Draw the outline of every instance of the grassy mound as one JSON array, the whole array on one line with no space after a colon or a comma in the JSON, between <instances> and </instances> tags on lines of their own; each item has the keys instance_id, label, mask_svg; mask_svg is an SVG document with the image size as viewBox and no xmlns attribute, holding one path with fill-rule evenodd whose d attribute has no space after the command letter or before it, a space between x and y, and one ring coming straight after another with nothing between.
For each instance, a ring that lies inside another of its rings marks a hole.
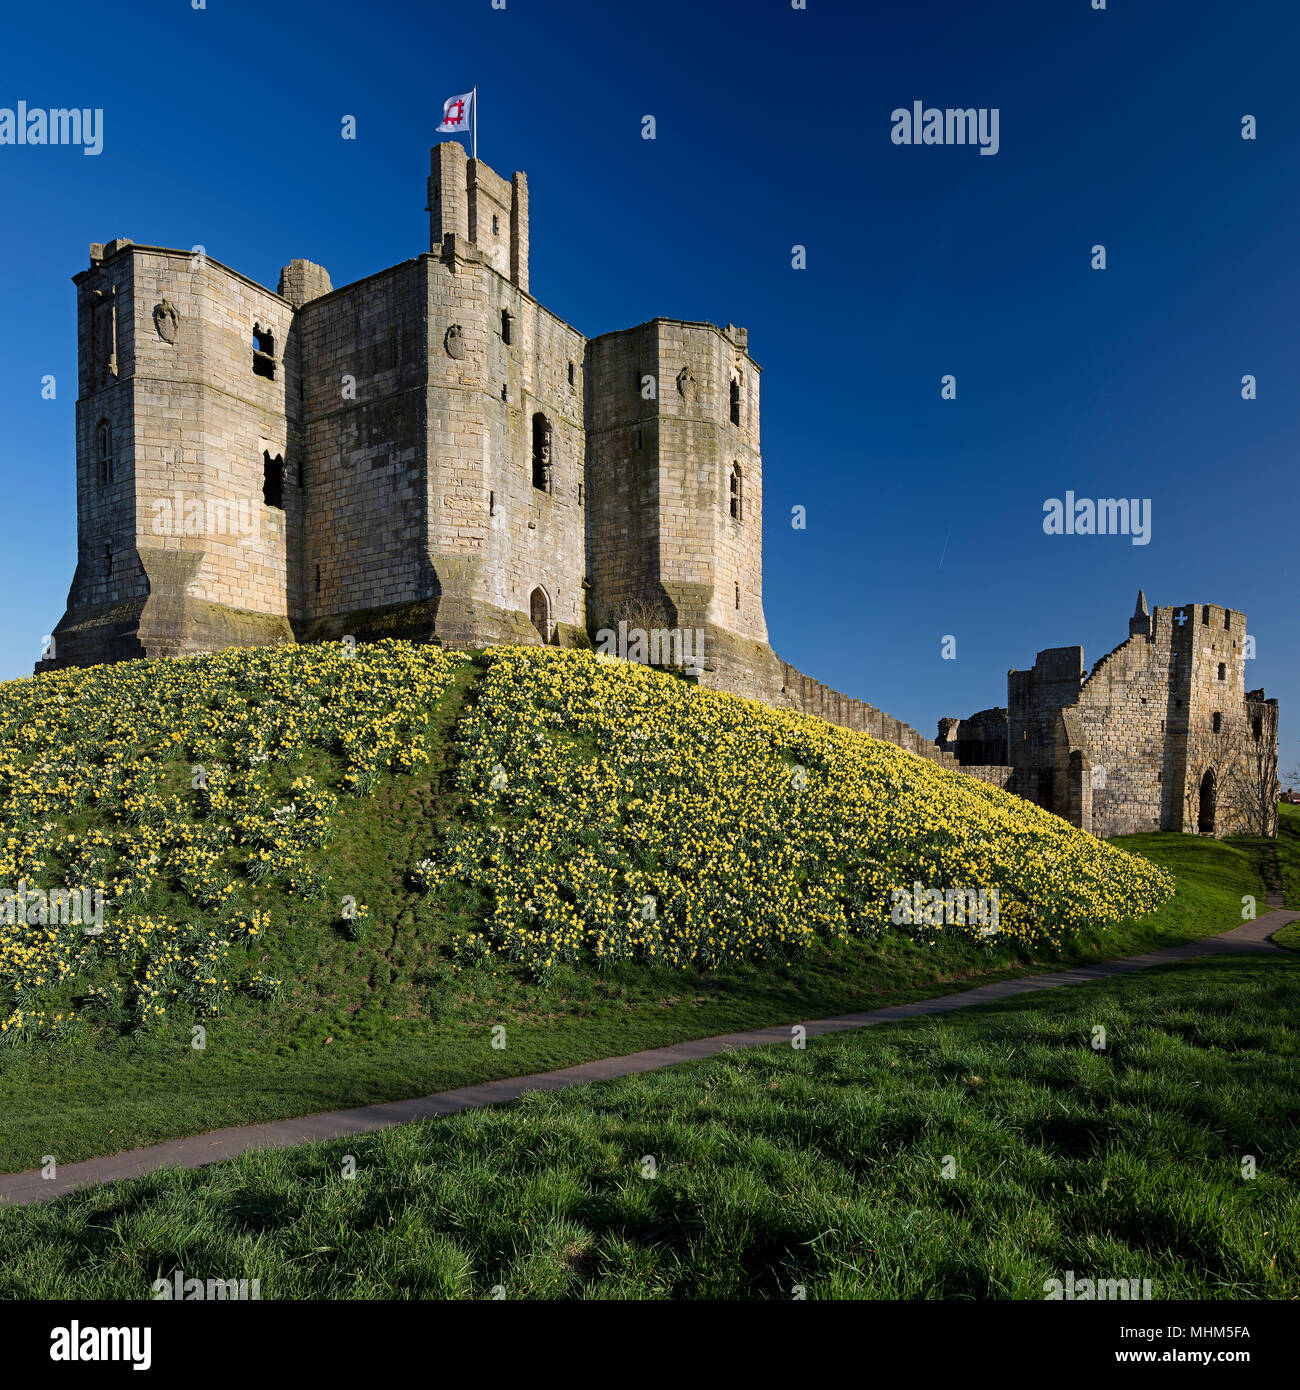
<instances>
[{"instance_id":1,"label":"grassy mound","mask_svg":"<svg viewBox=\"0 0 1300 1390\"><path fill-rule=\"evenodd\" d=\"M382 772L412 772L429 758L425 740L431 706L447 687L460 661L437 649L395 644L360 649L336 646L240 650L170 662L137 662L60 673L0 685L0 890L0 1037L9 1044L69 1031L91 1012L119 1026L156 1027L178 1006L188 1018L216 1016L241 974L237 949L275 929L260 890L271 883L301 903L320 899L329 886L319 852L334 828L339 795L366 796ZM366 906L345 892L339 910L349 932L364 929ZM245 971L242 986L260 999L275 997L279 979Z\"/></svg>"},{"instance_id":2,"label":"grassy mound","mask_svg":"<svg viewBox=\"0 0 1300 1390\"><path fill-rule=\"evenodd\" d=\"M462 964L502 955L542 982L562 966L608 969L625 962L704 972L766 957L788 965L816 943L904 928L925 943L945 932L1050 947L1083 930L1151 912L1172 895L1172 879L1151 863L1084 835L1029 804L866 737L805 717L694 689L668 675L579 653L494 648L478 666L439 649L392 642L251 650L54 674L0 686L0 884L15 885L0 895L0 1037L11 1044L74 1030L91 1014L105 1029L160 1028L177 1010L186 1022L219 1015L236 993L273 1001L284 984L257 949L307 920L357 942L370 930L368 906L330 867L323 847L345 817L339 799L370 797L382 779L412 775L428 763L440 703L457 682L483 671L473 703L452 712L457 816L433 844L381 846L418 893L460 904L466 925L449 944ZM966 909L981 894L986 912L972 921ZM272 949L291 972L306 965Z\"/></svg>"},{"instance_id":3,"label":"grassy mound","mask_svg":"<svg viewBox=\"0 0 1300 1390\"><path fill-rule=\"evenodd\" d=\"M491 906L483 929L464 944L469 957L494 949L527 964L539 978L563 962L640 960L708 969L763 956L786 962L819 938L837 940L903 926L928 941L940 930L1052 946L1084 929L1155 911L1174 891L1169 874L1013 796L865 736L805 716L706 691L635 664L603 661L588 653L497 649L457 739L466 812L440 862L428 861L425 881L432 892L454 879L482 890Z\"/></svg>"},{"instance_id":4,"label":"grassy mound","mask_svg":"<svg viewBox=\"0 0 1300 1390\"><path fill-rule=\"evenodd\" d=\"M1300 961L1218 959L952 1015L731 1056L367 1136L244 1157L197 1171L169 1171L0 1216L0 1298L147 1299L157 1278L260 1279L262 1298L489 1298L498 1284L509 1298L774 1298L882 1298L1043 1299L1048 1279L1149 1279L1154 1299L1293 1299L1300 1295L1300 1130L1294 1105L1300 1070L1293 1020L1300 1005ZM1095 1049L1095 1025L1106 1027L1106 1048Z\"/></svg>"},{"instance_id":5,"label":"grassy mound","mask_svg":"<svg viewBox=\"0 0 1300 1390\"><path fill-rule=\"evenodd\" d=\"M507 780L507 805L492 787L494 722L511 718L489 684L505 653L471 657L385 644L283 649L64 673L0 687L0 852L8 856L0 887L75 885L103 883L105 938L131 921L154 923L95 946L76 924L0 923L0 1021L24 1013L0 1050L0 1172L38 1167L52 1151L64 1163L221 1127L423 1094L696 1038L859 1010L1196 939L1240 923L1243 897L1262 899L1261 869L1273 842L1169 835L1130 837L1115 846L1172 872L1178 891L1153 912L1093 922L1059 942L927 926L886 929L860 915L843 936L829 932L742 960L667 964L661 954L598 957L598 934L537 977L529 960L471 942L494 931L493 862L460 859L470 838L505 832L530 873L519 828L528 790ZM776 719L760 706L694 692L661 675L592 664L593 680L620 678L682 697L682 719ZM981 815L999 806L1060 832L1052 818L857 735L828 730L832 742L863 743L910 775L970 792ZM659 868L642 856L646 813L623 788L630 920L643 922L631 886ZM577 766L591 766L603 732L542 731ZM540 839L560 826L560 803L538 796L532 821ZM229 834L200 876L190 845ZM291 788L302 777L326 811L293 823L308 801ZM538 881L558 882L552 853L537 848ZM652 801L673 787L626 770ZM219 967L199 974L207 944L224 941ZM426 892L421 860L443 867L438 891ZM124 804L142 771L153 781L148 797ZM556 652L516 653L559 673ZM1108 848L1066 830L1067 841L1103 855ZM761 874L747 871L759 912L766 890ZM820 798L817 765L806 755L807 786ZM1300 839L1278 844L1284 873ZM493 1046L497 1025L507 1026L507 1047ZM171 971L171 983L159 989L155 965ZM802 720L814 742L825 726Z\"/></svg>"}]
</instances>

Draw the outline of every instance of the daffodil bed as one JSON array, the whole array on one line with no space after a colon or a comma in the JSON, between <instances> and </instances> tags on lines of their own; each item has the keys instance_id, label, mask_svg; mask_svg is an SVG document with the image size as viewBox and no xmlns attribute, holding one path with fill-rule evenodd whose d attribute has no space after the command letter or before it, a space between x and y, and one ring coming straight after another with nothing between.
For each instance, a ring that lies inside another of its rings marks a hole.
<instances>
[{"instance_id":1,"label":"daffodil bed","mask_svg":"<svg viewBox=\"0 0 1300 1390\"><path fill-rule=\"evenodd\" d=\"M385 771L411 772L425 760L428 712L461 661L436 648L389 643L356 649L349 644L240 650L173 661L133 662L50 674L0 685L0 892L0 1036L9 1043L70 1031L88 1013L111 1009L143 1025L158 1024L179 1001L186 1019L214 1015L232 989L233 953L271 929L269 913L234 906L245 885L277 880L300 900L320 898L328 881L311 863L311 852L326 843L338 795L364 796ZM311 750L328 750L342 772L333 791L297 769ZM256 998L274 998L281 983L258 972L240 982ZM72 911L46 896L55 887L75 893ZM57 1010L44 1001L72 995L77 1005Z\"/></svg>"},{"instance_id":2,"label":"daffodil bed","mask_svg":"<svg viewBox=\"0 0 1300 1390\"><path fill-rule=\"evenodd\" d=\"M1148 914L1173 894L1173 878L1153 863L1092 839L1033 806L857 733L691 686L669 675L579 652L496 648L477 659L478 683L453 732L459 803L450 824L404 866L417 893L484 903L482 922L444 942L463 968L477 961L512 962L542 983L561 966L595 971L629 963L700 972L744 961L793 962L810 944L891 931L891 897L915 885L998 894L998 942L1051 946L1084 929ZM255 965L294 903L315 903L312 920L331 920L355 941L367 910L331 879L326 844L348 798L368 797L380 779L415 773L429 762L430 713L471 659L433 647L387 642L259 649L63 672L0 685L0 1038L11 1044L73 1032L90 1014L138 1031L217 1015L235 991L274 1001L282 982ZM54 908L55 889L103 899L102 916L69 919ZM902 928L927 941L952 933L978 938L981 927L925 924Z\"/></svg>"},{"instance_id":3,"label":"daffodil bed","mask_svg":"<svg viewBox=\"0 0 1300 1390\"><path fill-rule=\"evenodd\" d=\"M456 879L484 888L493 905L481 931L460 942L464 959L498 951L527 965L540 979L562 963L610 964L629 959L705 970L756 957L787 961L814 941L894 930L896 895L916 886L998 894L1000 939L1053 947L1080 930L1150 913L1174 893L1173 877L1152 863L1094 839L1025 801L870 738L805 716L693 687L666 674L584 653L492 648L476 702L459 726L460 784L468 810L438 859L422 866L429 891ZM932 941L940 930L980 935L981 925L923 923L908 928Z\"/></svg>"}]
</instances>

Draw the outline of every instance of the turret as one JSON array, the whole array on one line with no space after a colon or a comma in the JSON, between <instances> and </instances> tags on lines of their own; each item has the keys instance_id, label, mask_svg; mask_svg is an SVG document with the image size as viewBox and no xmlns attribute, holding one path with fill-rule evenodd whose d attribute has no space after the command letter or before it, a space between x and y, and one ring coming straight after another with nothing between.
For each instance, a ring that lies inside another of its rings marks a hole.
<instances>
[{"instance_id":1,"label":"turret","mask_svg":"<svg viewBox=\"0 0 1300 1390\"><path fill-rule=\"evenodd\" d=\"M524 173L516 171L509 182L480 160L467 158L463 145L449 140L431 148L431 172L428 182L428 209L430 217L430 252L440 255L446 236L453 234L476 246L485 260L505 278L527 293L529 286L529 224L527 179Z\"/></svg>"},{"instance_id":2,"label":"turret","mask_svg":"<svg viewBox=\"0 0 1300 1390\"><path fill-rule=\"evenodd\" d=\"M1129 622L1129 637L1140 635L1149 637L1151 633L1151 619L1144 592L1141 588L1138 595L1134 613Z\"/></svg>"}]
</instances>

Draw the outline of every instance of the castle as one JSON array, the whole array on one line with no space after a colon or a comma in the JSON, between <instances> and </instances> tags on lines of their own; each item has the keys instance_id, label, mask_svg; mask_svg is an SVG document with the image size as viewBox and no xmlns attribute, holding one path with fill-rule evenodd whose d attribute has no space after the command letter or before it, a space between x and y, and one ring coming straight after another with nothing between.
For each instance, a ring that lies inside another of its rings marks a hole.
<instances>
[{"instance_id":1,"label":"castle","mask_svg":"<svg viewBox=\"0 0 1300 1390\"><path fill-rule=\"evenodd\" d=\"M1014 792L1100 837L1166 829L1215 835L1276 835L1278 706L1261 689L1245 690L1245 662L1253 653L1243 613L1208 604L1149 609L1140 590L1127 639L1086 674L1080 645L1039 651L1032 670L1008 672L1008 706L981 711L967 720L940 720L938 748L954 755L964 770Z\"/></svg>"},{"instance_id":2,"label":"castle","mask_svg":"<svg viewBox=\"0 0 1300 1390\"><path fill-rule=\"evenodd\" d=\"M943 729L938 743L867 703L831 690L782 661L769 646L763 606L759 371L743 328L663 319L587 339L529 294L529 191L524 173L506 180L451 140L433 148L428 184L429 252L335 290L321 265L292 259L274 293L203 253L115 241L90 246L90 266L76 275L79 373L76 424L78 559L65 613L37 670L281 642L401 637L465 648L497 643L587 646L598 629L637 627L691 635L691 676L704 685L818 716L1029 797L1093 833L1236 826L1220 783L1263 748L1276 760L1276 703L1243 694L1244 616L1218 609L1188 632L1173 609L1134 619L1133 636L1084 682L1080 647L1041 653L1033 672L1012 673L1010 707Z\"/></svg>"},{"instance_id":3,"label":"castle","mask_svg":"<svg viewBox=\"0 0 1300 1390\"><path fill-rule=\"evenodd\" d=\"M50 653L36 669L281 642L396 636L467 648L491 643L588 645L592 632L621 620L693 634L700 683L821 716L953 767L956 761L908 725L801 675L770 650L763 608L759 367L749 355L746 330L663 318L588 340L529 294L529 193L524 173L507 181L452 140L433 148L428 186L429 252L335 290L324 267L298 259L284 267L275 293L202 253L115 241L90 246L90 266L78 274L77 568Z\"/></svg>"}]
</instances>

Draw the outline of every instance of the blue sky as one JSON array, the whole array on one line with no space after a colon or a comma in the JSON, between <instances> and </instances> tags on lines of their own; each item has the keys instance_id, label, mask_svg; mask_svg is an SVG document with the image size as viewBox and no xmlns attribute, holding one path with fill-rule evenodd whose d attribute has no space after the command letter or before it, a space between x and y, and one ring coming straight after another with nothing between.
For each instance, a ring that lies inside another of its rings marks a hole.
<instances>
[{"instance_id":1,"label":"blue sky","mask_svg":"<svg viewBox=\"0 0 1300 1390\"><path fill-rule=\"evenodd\" d=\"M325 264L337 286L428 249L424 179L444 96L480 87L480 155L502 173L526 169L531 187L532 292L589 336L661 315L744 324L764 373L765 603L772 644L789 662L933 734L936 718L1005 702L1005 674L1044 647L1082 642L1090 665L1123 638L1139 585L1153 603L1215 602L1247 611L1259 653L1247 680L1282 701L1282 768L1300 765L1300 623L1295 596L1297 449L1300 439L1298 67L1300 8L1291 3L1061 0L872 4L835 0L614 4L607 0L510 0L411 5L157 1L137 6L23 7L4 16L0 105L103 107L105 150L0 146L0 394L5 420L0 489L10 542L1 551L0 676L26 674L63 607L74 566L73 427L76 386L74 286L92 240L195 246L273 288L281 265L299 255ZM1065 494L1151 498L1152 541L1042 534L1043 501ZM892 144L890 112L914 103L999 109L1000 151ZM1257 376L1258 400L1241 400L1243 374ZM1093 244L1106 245L1108 269L1089 268ZM1245 113L1257 117L1258 139L1240 139ZM807 246L807 270L791 269L793 245ZM340 139L343 116L356 116L358 139ZM944 635L957 637L957 660L940 659ZM43 375L57 377L57 399L41 400ZM956 376L957 399L940 399L943 375ZM643 115L656 116L657 140L641 139ZM807 508L807 530L790 528L793 506Z\"/></svg>"}]
</instances>

